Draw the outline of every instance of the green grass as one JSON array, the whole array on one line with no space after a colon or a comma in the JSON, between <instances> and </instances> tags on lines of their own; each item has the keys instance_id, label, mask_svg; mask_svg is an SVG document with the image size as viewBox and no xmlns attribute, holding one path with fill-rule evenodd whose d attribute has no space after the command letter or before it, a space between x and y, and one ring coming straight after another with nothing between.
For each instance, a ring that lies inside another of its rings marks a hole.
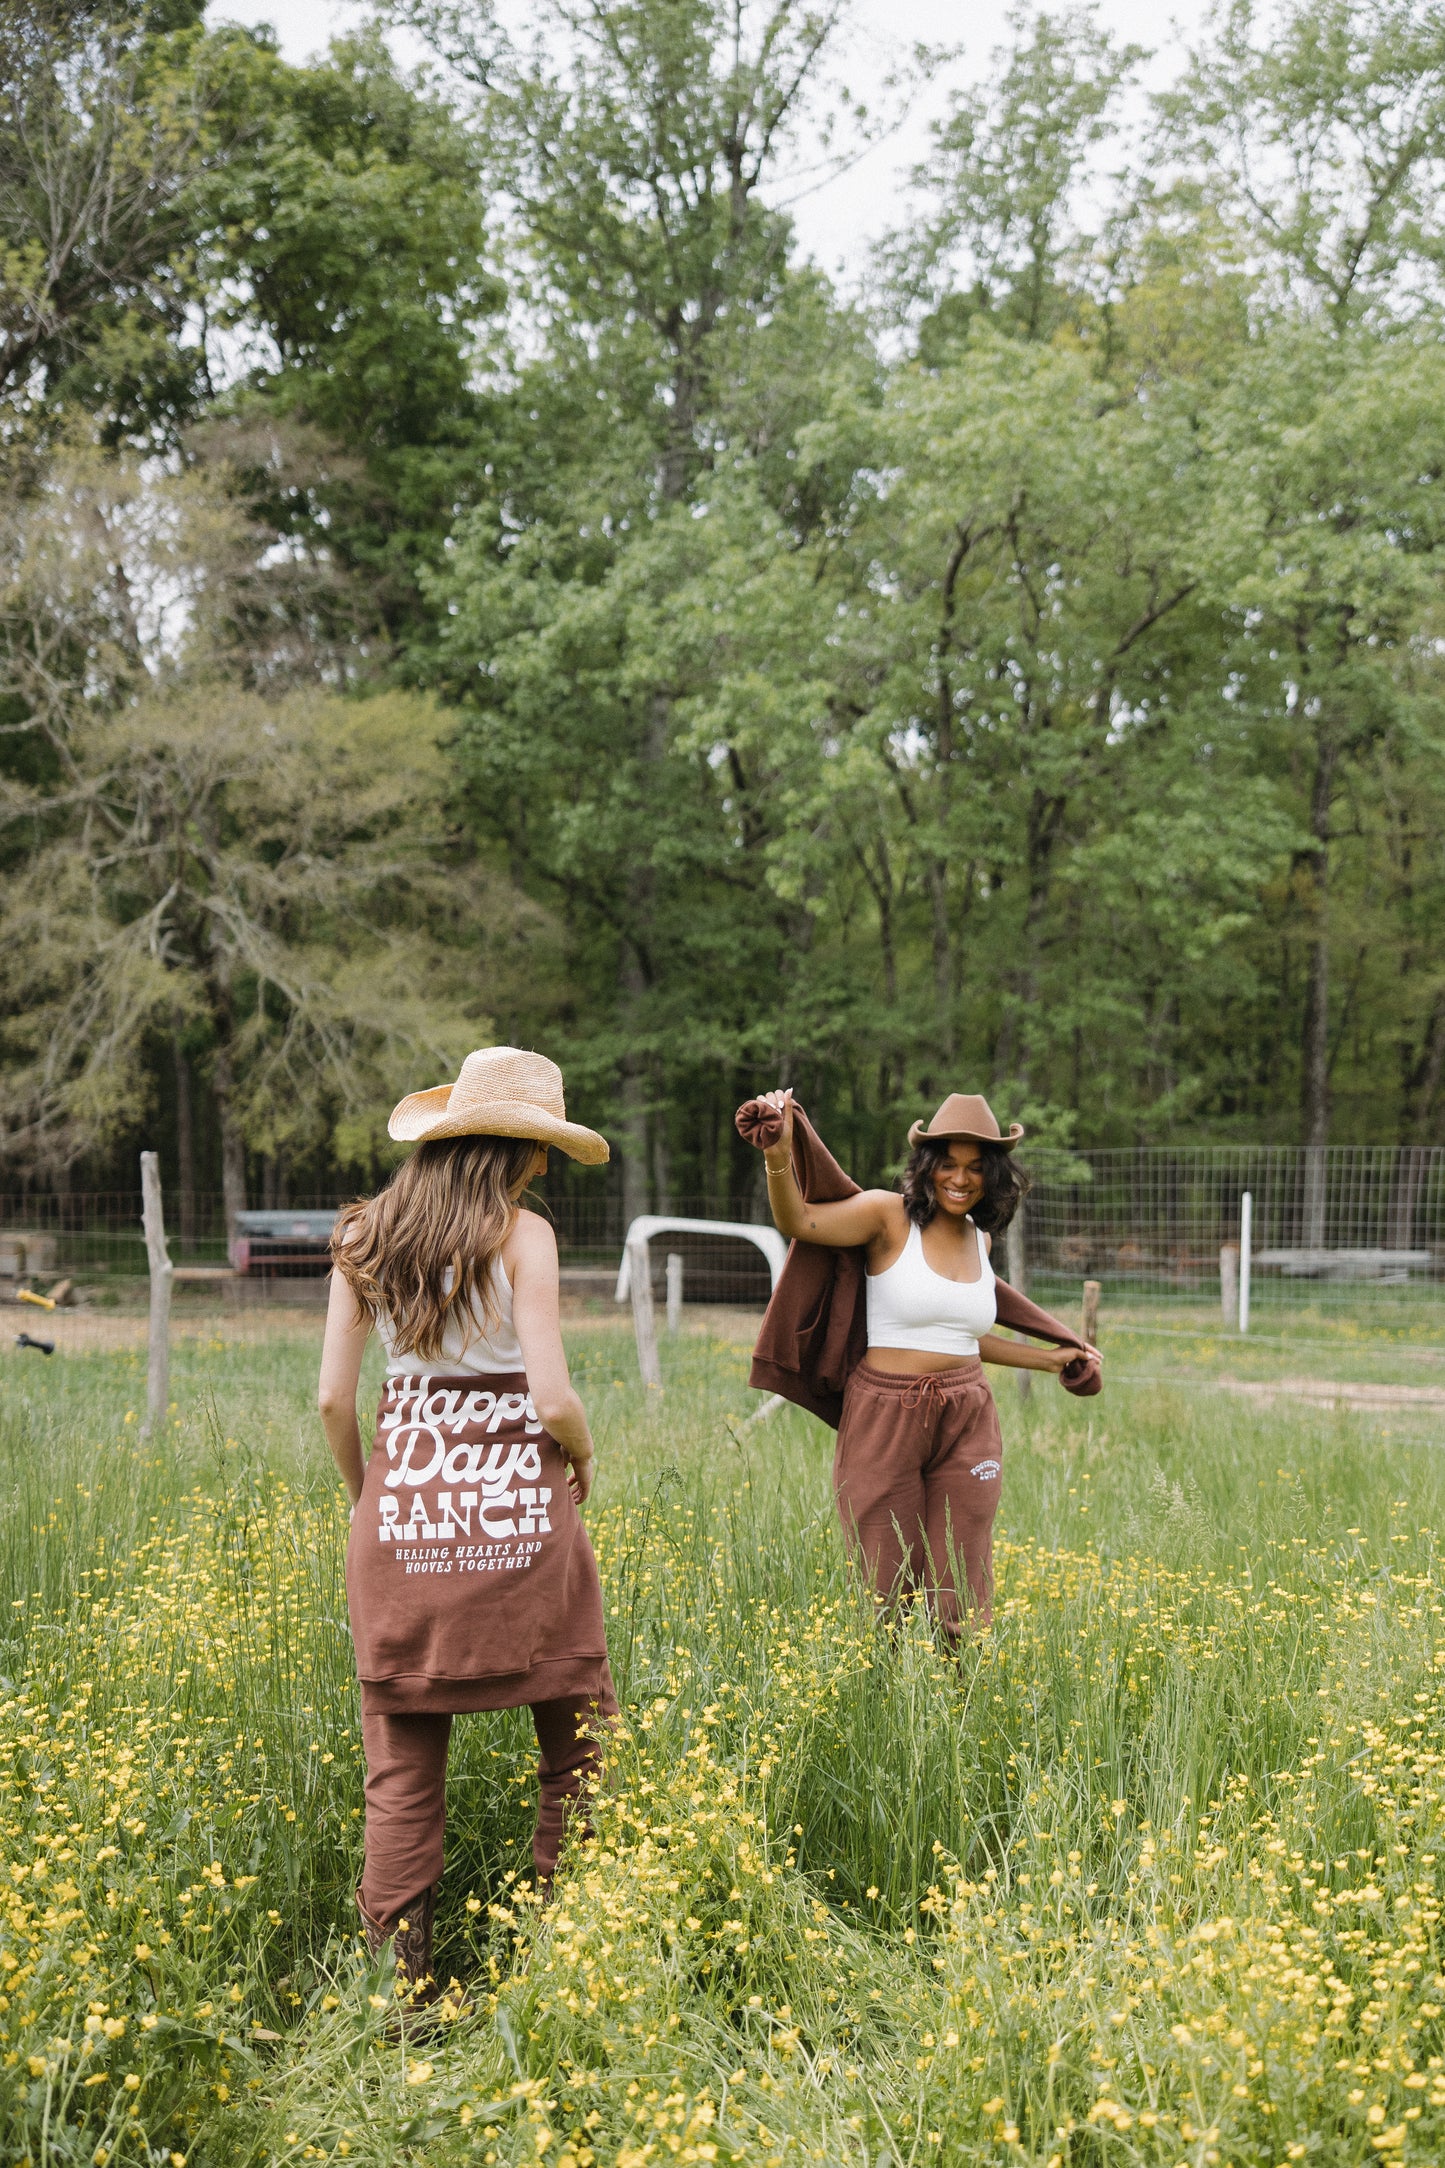
<instances>
[{"instance_id":1,"label":"green grass","mask_svg":"<svg viewBox=\"0 0 1445 2168\"><path fill-rule=\"evenodd\" d=\"M143 1368L131 1355L10 1364L0 1429L0 2101L7 2162L611 2162L1090 2163L1430 2161L1445 2153L1440 1920L1445 1850L1440 1455L1350 1418L1259 1409L1189 1383L1119 1389L1089 1403L996 1377L1007 1436L996 1627L952 1663L918 1617L881 1629L844 1566L827 1483L831 1436L793 1413L750 1428L744 1350L692 1335L666 1345L667 1394L644 1399L626 1338L613 1329L576 1334L573 1365L598 1431L601 1477L591 1508L627 1722L590 1844L577 1850L548 1913L526 1888L534 1753L525 1712L459 1722L438 1958L469 1986L468 2012L435 2041L388 2044L389 1977L365 1969L350 1902L360 1858L359 1728L340 1574L346 1526L314 1416L315 1329L293 1321L263 1345L181 1341L165 1438L137 1440Z\"/></svg>"},{"instance_id":2,"label":"green grass","mask_svg":"<svg viewBox=\"0 0 1445 2168\"><path fill-rule=\"evenodd\" d=\"M1332 1282L1284 1279L1256 1273L1251 1290L1251 1331L1262 1334L1308 1337L1318 1333L1383 1335L1394 1339L1445 1342L1445 1303L1439 1282L1419 1281L1397 1284L1356 1280ZM1103 1318L1154 1316L1159 1323L1222 1325L1218 1284L1169 1287L1157 1283L1105 1280L1101 1296ZM1077 1315L1083 1290L1082 1278L1038 1274L1030 1276L1029 1294L1058 1315Z\"/></svg>"}]
</instances>

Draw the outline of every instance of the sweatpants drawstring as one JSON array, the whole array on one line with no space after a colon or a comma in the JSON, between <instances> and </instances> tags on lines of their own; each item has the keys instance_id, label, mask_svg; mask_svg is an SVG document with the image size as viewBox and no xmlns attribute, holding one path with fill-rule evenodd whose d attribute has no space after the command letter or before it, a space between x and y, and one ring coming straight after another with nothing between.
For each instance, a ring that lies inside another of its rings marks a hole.
<instances>
[{"instance_id":1,"label":"sweatpants drawstring","mask_svg":"<svg viewBox=\"0 0 1445 2168\"><path fill-rule=\"evenodd\" d=\"M917 1375L901 1397L901 1406L909 1412L920 1409L931 1415L939 1415L947 1404L948 1389L941 1384L936 1373L923 1373Z\"/></svg>"}]
</instances>

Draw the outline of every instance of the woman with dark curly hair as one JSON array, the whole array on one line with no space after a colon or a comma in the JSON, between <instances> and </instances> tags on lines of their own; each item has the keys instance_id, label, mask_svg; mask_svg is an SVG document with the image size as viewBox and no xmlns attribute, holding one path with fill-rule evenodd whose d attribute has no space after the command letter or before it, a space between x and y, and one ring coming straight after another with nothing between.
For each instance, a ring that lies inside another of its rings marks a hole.
<instances>
[{"instance_id":1,"label":"woman with dark curly hair","mask_svg":"<svg viewBox=\"0 0 1445 2168\"><path fill-rule=\"evenodd\" d=\"M847 1377L834 1463L834 1490L846 1538L880 1599L897 1600L922 1588L944 1633L956 1642L965 1630L965 1603L985 1625L993 1615L992 1530L1001 1488L1002 1438L983 1362L1060 1374L1078 1359L1079 1347L1041 1348L1003 1339L991 1331L998 1315L990 1247L1017 1211L1029 1182L1011 1157L1024 1132L1016 1122L1005 1137L984 1097L950 1094L928 1125L914 1123L901 1193L874 1188L831 1203L808 1202L801 1193L794 1166L792 1093L777 1090L756 1102L778 1116L782 1130L765 1148L769 1204L778 1230L800 1242L865 1252L867 1353ZM960 1590L955 1566L962 1561L968 1597Z\"/></svg>"}]
</instances>

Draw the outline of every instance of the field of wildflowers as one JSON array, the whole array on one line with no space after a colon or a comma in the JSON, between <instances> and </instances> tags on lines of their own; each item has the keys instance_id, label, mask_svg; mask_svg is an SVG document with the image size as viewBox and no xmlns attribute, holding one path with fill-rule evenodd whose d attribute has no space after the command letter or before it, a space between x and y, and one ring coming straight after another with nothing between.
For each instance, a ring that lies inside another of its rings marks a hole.
<instances>
[{"instance_id":1,"label":"field of wildflowers","mask_svg":"<svg viewBox=\"0 0 1445 2168\"><path fill-rule=\"evenodd\" d=\"M996 1626L952 1663L919 1620L882 1632L842 1568L821 1431L792 1415L749 1431L742 1351L697 1337L671 1344L667 1395L645 1404L617 1335L580 1334L573 1349L603 1454L592 1523L626 1720L590 1844L573 1851L546 1912L528 1886L532 1744L526 1712L458 1724L438 1961L468 1992L454 2024L397 2041L390 1977L365 1965L350 1904L360 1855L360 1743L341 1578L346 1519L311 1413L316 1345L296 1328L264 1347L194 1342L178 1358L173 1425L157 1444L137 1440L139 1365L125 1354L6 1369L0 1455L0 2158L32 2166L356 2161L644 2168L647 2163L1039 2164L1039 2168L1436 2161L1445 2156L1445 1575L1437 1549L1443 1479L1430 1440L1383 1439L1351 1418L1267 1410L1152 1386L1075 1404L1057 1392L1004 1400L1007 1448Z\"/></svg>"}]
</instances>

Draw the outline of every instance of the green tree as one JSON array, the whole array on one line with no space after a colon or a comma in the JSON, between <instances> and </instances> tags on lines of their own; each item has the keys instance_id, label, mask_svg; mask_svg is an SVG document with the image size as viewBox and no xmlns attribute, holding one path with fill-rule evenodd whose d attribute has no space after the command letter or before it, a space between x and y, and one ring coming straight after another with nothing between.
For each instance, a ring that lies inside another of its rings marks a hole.
<instances>
[{"instance_id":1,"label":"green tree","mask_svg":"<svg viewBox=\"0 0 1445 2168\"><path fill-rule=\"evenodd\" d=\"M47 433L70 402L106 408L119 430L147 433L192 409L202 356L185 334L196 290L190 264L200 178L221 144L207 70L198 64L200 0L151 9L117 4L77 7L60 0L17 0L0 12L0 406L8 439L18 431Z\"/></svg>"},{"instance_id":2,"label":"green tree","mask_svg":"<svg viewBox=\"0 0 1445 2168\"><path fill-rule=\"evenodd\" d=\"M1303 832L1294 867L1293 902L1306 958L1299 1080L1302 1141L1318 1149L1330 1140L1331 1069L1339 1052L1330 999L1332 960L1342 930L1334 923L1330 897L1341 804L1355 795L1384 744L1409 745L1430 729L1435 696L1427 639L1439 606L1445 522L1445 360L1433 339L1376 341L1280 330L1256 348L1217 407L1211 444L1215 505L1210 527L1210 584L1230 614L1231 693L1254 717L1263 759L1290 788Z\"/></svg>"},{"instance_id":3,"label":"green tree","mask_svg":"<svg viewBox=\"0 0 1445 2168\"><path fill-rule=\"evenodd\" d=\"M801 495L790 446L832 369L865 366L859 329L831 307L816 277L789 269L789 223L767 205L768 185L818 94L843 9L811 10L792 0L754 10L738 0L598 0L594 6L549 5L529 47L510 44L484 14L485 44L467 37L465 12L417 6L409 12L473 78L491 179L505 201L508 276L527 311L536 356L518 370L488 503L462 522L447 578L436 678L464 707L460 749L480 825L504 841L516 874L565 904L588 1011L574 1046L597 1086L614 1079L627 1211L669 1189L667 1101L702 1049L740 1045L742 990L774 979L780 942L748 820L735 830L729 808L739 786L728 750L698 751L679 722L692 681L665 662L666 583L694 557L689 528L733 457L752 454L785 516L804 527L824 510Z\"/></svg>"},{"instance_id":4,"label":"green tree","mask_svg":"<svg viewBox=\"0 0 1445 2168\"><path fill-rule=\"evenodd\" d=\"M928 898L933 1044L945 1069L957 1050L964 992L965 925L980 894L1009 897L1009 940L987 967L996 999L993 1064L999 1074L1033 1081L1039 1034L1050 1029L1044 977L1059 862L1148 742L1174 727L1179 620L1199 585L1183 509L1204 485L1183 418L1163 403L1100 397L1088 362L1037 346L1021 347L981 328L946 368L901 370L884 405L872 470L892 477L875 496L864 544L877 559L892 658L872 727L892 777Z\"/></svg>"},{"instance_id":5,"label":"green tree","mask_svg":"<svg viewBox=\"0 0 1445 2168\"><path fill-rule=\"evenodd\" d=\"M1277 299L1321 314L1338 332L1369 318L1386 327L1423 309L1438 310L1445 231L1441 210L1445 168L1445 24L1428 0L1289 0L1267 9L1250 0L1226 0L1176 88L1160 100L1167 146L1181 162L1181 177L1243 235L1252 254L1270 272Z\"/></svg>"},{"instance_id":6,"label":"green tree","mask_svg":"<svg viewBox=\"0 0 1445 2168\"><path fill-rule=\"evenodd\" d=\"M11 938L0 1020L17 1155L74 1166L203 1081L220 1116L231 1201L259 1157L322 1169L368 1150L387 1094L475 1030L478 971L497 1031L556 1043L592 1116L619 1136L625 1210L689 1189L731 1202L755 1171L730 1130L735 1099L761 1079L793 1079L862 1168L885 1171L905 1115L970 1076L1052 1135L1124 1141L1202 1125L1254 1133L1439 1135L1445 1091L1440 663L1439 24L1420 0L1226 8L1119 176L1118 109L1136 60L1085 10L1016 17L989 84L952 102L875 324L800 263L780 197L807 142L848 106L843 0L553 0L519 37L473 0L402 0L452 73L408 76L370 32L298 70L262 34L203 27L192 4L54 10L29 0L0 26L13 52L0 169L5 496L0 508L0 901ZM447 702L339 700L385 671ZM1406 1240L1414 1196L1404 1160L1391 1225Z\"/></svg>"},{"instance_id":7,"label":"green tree","mask_svg":"<svg viewBox=\"0 0 1445 2168\"><path fill-rule=\"evenodd\" d=\"M1093 238L1081 222L1082 201L1098 148L1116 134L1120 94L1144 56L1141 47L1119 45L1100 28L1093 8L1070 8L1054 16L1015 5L1008 18L1011 40L996 50L986 83L952 95L947 115L933 125L933 150L912 177L927 199L920 218L885 245L882 258L895 294L910 309L926 308L921 349L925 359L935 358L980 313L1025 339L1047 338L1080 308Z\"/></svg>"},{"instance_id":8,"label":"green tree","mask_svg":"<svg viewBox=\"0 0 1445 2168\"><path fill-rule=\"evenodd\" d=\"M491 447L490 403L475 386L487 324L503 302L503 288L488 264L487 210L479 142L435 91L402 76L378 32L335 41L324 61L291 67L260 39L232 39L225 47L220 92L236 146L203 190L197 242L212 324L213 378L221 414L233 422L221 441L254 510L277 530L360 575L376 619L392 642L417 629L421 613L418 574L438 561L456 509L476 496ZM238 348L245 361L239 372L225 358Z\"/></svg>"},{"instance_id":9,"label":"green tree","mask_svg":"<svg viewBox=\"0 0 1445 2168\"><path fill-rule=\"evenodd\" d=\"M525 978L534 1010L551 945L544 920L483 867L445 818L449 776L436 709L413 693L349 701L316 687L266 699L237 685L209 636L235 617L219 596L231 564L233 506L200 497L191 474L164 480L109 464L53 469L44 490L9 512L4 528L10 687L48 758L0 788L0 826L15 851L0 884L6 962L0 982L0 1062L7 1082L2 1148L10 1164L53 1177L129 1135L154 1104L158 1058L175 1061L179 1090L198 1066L215 1103L228 1212L244 1204L247 1152L318 1166L374 1166L388 1105L421 1074L443 1075L491 1024L478 990L505 1007ZM181 1136L182 1191L194 1187Z\"/></svg>"},{"instance_id":10,"label":"green tree","mask_svg":"<svg viewBox=\"0 0 1445 2168\"><path fill-rule=\"evenodd\" d=\"M111 444L132 441L215 464L219 436L234 486L278 536L364 578L370 617L343 621L329 642L351 641L353 667L419 618L418 569L439 559L449 524L487 459L487 404L475 387L479 341L503 294L488 264L478 144L436 92L403 77L377 33L340 41L319 65L288 66L263 33L199 27L200 7L75 9L29 0L0 20L0 242L0 394L11 444L93 416Z\"/></svg>"}]
</instances>

